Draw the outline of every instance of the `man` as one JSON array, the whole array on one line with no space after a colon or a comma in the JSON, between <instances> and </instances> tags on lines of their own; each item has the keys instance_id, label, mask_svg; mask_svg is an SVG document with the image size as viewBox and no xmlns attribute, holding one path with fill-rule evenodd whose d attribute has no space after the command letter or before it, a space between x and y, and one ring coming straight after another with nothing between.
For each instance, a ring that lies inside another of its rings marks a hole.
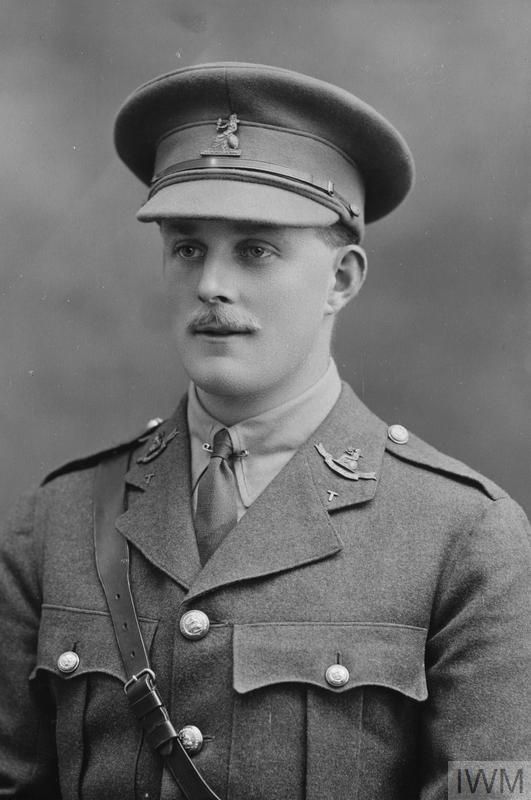
<instances>
[{"instance_id":1,"label":"man","mask_svg":"<svg viewBox=\"0 0 531 800\"><path fill-rule=\"evenodd\" d=\"M529 681L531 677L530 548L528 524L519 508L494 483L428 446L399 425L380 422L339 379L329 348L336 315L362 287L367 262L360 244L365 224L386 215L404 198L413 180L412 158L404 141L386 120L351 94L298 73L250 64L212 64L180 70L145 84L127 100L116 121L116 144L120 157L151 190L138 218L160 224L167 290L173 306L176 349L190 378L190 388L173 417L131 443L61 468L21 504L3 539L0 787L4 797L303 799L446 798L448 761L526 759L531 751ZM129 580L142 642L129 598Z\"/></svg>"}]
</instances>

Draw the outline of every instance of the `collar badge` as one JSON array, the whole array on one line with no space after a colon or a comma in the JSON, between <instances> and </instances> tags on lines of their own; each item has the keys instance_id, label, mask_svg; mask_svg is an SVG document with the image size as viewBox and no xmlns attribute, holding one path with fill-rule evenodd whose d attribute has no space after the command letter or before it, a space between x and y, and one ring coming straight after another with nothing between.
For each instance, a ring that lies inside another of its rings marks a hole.
<instances>
[{"instance_id":1,"label":"collar badge","mask_svg":"<svg viewBox=\"0 0 531 800\"><path fill-rule=\"evenodd\" d=\"M377 480L376 472L360 472L358 462L362 456L361 452L358 448L348 447L345 451L339 458L335 459L331 454L327 452L321 442L314 446L324 460L327 466L333 471L350 480L357 480L361 479L368 480Z\"/></svg>"},{"instance_id":2,"label":"collar badge","mask_svg":"<svg viewBox=\"0 0 531 800\"><path fill-rule=\"evenodd\" d=\"M146 464L158 457L166 448L171 441L178 433L178 429L175 428L166 435L162 432L157 432L153 438L145 454L137 459L137 464Z\"/></svg>"},{"instance_id":3,"label":"collar badge","mask_svg":"<svg viewBox=\"0 0 531 800\"><path fill-rule=\"evenodd\" d=\"M240 156L242 151L239 148L239 136L237 135L239 120L236 113L232 113L228 119L218 118L216 125L216 133L210 147L200 152L202 156Z\"/></svg>"}]
</instances>

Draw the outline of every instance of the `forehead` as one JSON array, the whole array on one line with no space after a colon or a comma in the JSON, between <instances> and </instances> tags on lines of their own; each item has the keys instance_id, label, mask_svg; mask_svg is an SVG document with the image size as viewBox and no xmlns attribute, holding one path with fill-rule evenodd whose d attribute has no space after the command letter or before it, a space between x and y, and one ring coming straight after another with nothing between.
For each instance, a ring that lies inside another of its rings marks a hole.
<instances>
[{"instance_id":1,"label":"forehead","mask_svg":"<svg viewBox=\"0 0 531 800\"><path fill-rule=\"evenodd\" d=\"M300 242L316 235L315 229L307 228L282 226L274 224L266 224L262 222L232 220L179 218L175 219L170 218L161 220L160 225L162 236L172 236L176 235L203 238L224 238L229 239L264 236L291 242Z\"/></svg>"}]
</instances>

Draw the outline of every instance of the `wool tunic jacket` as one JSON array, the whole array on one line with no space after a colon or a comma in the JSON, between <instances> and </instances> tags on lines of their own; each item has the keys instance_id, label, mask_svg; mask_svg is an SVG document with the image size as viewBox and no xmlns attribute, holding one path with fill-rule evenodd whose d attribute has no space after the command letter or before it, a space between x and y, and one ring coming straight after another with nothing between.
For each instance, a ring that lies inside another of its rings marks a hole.
<instances>
[{"instance_id":1,"label":"wool tunic jacket","mask_svg":"<svg viewBox=\"0 0 531 800\"><path fill-rule=\"evenodd\" d=\"M412 436L407 444L392 443L383 424L346 387L330 415L255 502L202 569L199 562L190 504L189 444L184 404L158 431L178 433L150 464L136 462L150 442L131 443L127 509L115 523L130 545L132 590L157 682L176 728L196 724L206 741L193 761L216 792L228 800L432 800L446 797L448 760L527 760L531 751L531 635L529 526L519 507L496 485ZM94 466L105 454L67 467L21 504L2 540L1 607L0 796L73 800L181 798L180 792L144 740L123 693L125 676L94 560L92 522ZM348 480L330 469L314 446L318 442L337 459L349 446L361 449L360 470L376 473L377 480ZM204 639L188 640L179 632L179 618L190 608L206 612L212 625ZM328 667L339 662L349 670L347 684L333 688L324 677ZM67 650L79 654L79 667L69 674L58 669L58 657Z\"/></svg>"}]
</instances>

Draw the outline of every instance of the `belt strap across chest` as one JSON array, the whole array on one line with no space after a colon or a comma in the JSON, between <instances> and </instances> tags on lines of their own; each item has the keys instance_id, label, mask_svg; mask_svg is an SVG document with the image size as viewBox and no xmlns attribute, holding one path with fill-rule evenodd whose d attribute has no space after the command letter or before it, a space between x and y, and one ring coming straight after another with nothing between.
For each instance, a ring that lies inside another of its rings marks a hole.
<instances>
[{"instance_id":1,"label":"belt strap across chest","mask_svg":"<svg viewBox=\"0 0 531 800\"><path fill-rule=\"evenodd\" d=\"M128 466L128 453L121 453L98 465L95 476L93 521L96 564L99 578L105 594L117 643L128 679L124 687L131 709L141 724L148 742L162 757L166 766L187 800L220 800L198 771L180 741L156 686L156 677L151 667L141 632L136 612L129 579L129 550L128 543L115 527L115 520L122 513L124 506L124 476Z\"/></svg>"}]
</instances>

